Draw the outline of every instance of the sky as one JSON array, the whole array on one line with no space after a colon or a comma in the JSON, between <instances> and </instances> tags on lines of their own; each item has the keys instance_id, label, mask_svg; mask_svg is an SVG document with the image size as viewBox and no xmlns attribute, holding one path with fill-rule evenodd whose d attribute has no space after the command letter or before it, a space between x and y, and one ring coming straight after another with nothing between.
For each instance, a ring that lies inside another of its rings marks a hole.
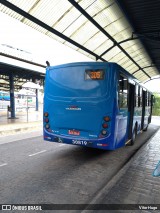
<instances>
[{"instance_id":1,"label":"sky","mask_svg":"<svg viewBox=\"0 0 160 213\"><path fill-rule=\"evenodd\" d=\"M0 50L6 51L16 55L20 54L25 56L25 57L29 59L33 58L33 61L37 61L42 64L46 65L45 61L49 61L52 66L55 65L72 62L83 61L91 61L91 59L66 46L47 36L22 23L17 20L12 18L5 14L1 13L0 14ZM4 59L4 57L0 57L0 61L4 60L4 62L10 61L15 63L15 59L14 61L10 59ZM18 61L16 65L20 65L24 63ZM33 66L31 65L27 65L31 67Z\"/></svg>"},{"instance_id":2,"label":"sky","mask_svg":"<svg viewBox=\"0 0 160 213\"><path fill-rule=\"evenodd\" d=\"M7 15L0 12L0 51L6 51L17 56L19 55L23 56L29 60L35 61L44 65L46 61L50 62L51 66L61 64L72 62L85 61L91 61L93 60L80 53L60 43L55 40L48 37L26 25L22 23L15 19L14 19ZM26 65L26 63L18 61L1 56L0 57L0 62L11 63L18 66L24 66L31 69L35 69L33 65ZM145 84L145 87L152 91L160 92L160 79L152 80ZM45 72L45 69L39 67L38 71Z\"/></svg>"},{"instance_id":3,"label":"sky","mask_svg":"<svg viewBox=\"0 0 160 213\"><path fill-rule=\"evenodd\" d=\"M144 85L145 87L151 91L156 93L160 93L160 79L156 79L152 80L148 82L145 84Z\"/></svg>"}]
</instances>

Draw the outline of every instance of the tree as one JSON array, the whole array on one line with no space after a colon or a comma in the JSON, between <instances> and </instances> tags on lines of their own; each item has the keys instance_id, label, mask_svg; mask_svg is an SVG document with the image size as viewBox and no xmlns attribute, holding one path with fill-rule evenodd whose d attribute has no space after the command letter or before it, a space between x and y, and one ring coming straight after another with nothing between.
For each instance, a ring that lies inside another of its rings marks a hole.
<instances>
[{"instance_id":1,"label":"tree","mask_svg":"<svg viewBox=\"0 0 160 213\"><path fill-rule=\"evenodd\" d=\"M160 116L160 94L156 93L154 93L155 103L154 101L153 107L152 114L156 116Z\"/></svg>"}]
</instances>

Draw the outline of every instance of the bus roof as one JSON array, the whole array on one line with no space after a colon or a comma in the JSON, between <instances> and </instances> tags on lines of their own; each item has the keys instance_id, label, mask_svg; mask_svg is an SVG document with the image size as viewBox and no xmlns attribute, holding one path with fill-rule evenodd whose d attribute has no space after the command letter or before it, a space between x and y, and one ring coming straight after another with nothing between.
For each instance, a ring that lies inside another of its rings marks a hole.
<instances>
[{"instance_id":1,"label":"bus roof","mask_svg":"<svg viewBox=\"0 0 160 213\"><path fill-rule=\"evenodd\" d=\"M84 62L79 62L67 63L59 65L51 66L49 66L45 69L49 70L54 68L55 69L61 68L64 67L70 67L79 66L94 65L109 65L118 66L121 70L123 73L124 74L131 79L137 84L145 89L146 91L150 92L152 92L148 90L145 86L141 84L137 78L136 78L126 70L123 68L118 64L114 62L101 62L97 61L99 62L92 61L94 62L90 61L86 61Z\"/></svg>"}]
</instances>

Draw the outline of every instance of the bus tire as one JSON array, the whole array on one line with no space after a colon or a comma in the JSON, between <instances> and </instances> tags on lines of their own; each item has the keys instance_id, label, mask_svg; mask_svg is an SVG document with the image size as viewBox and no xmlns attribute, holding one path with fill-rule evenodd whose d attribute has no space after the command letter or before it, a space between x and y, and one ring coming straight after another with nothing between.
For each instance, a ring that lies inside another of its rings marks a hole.
<instances>
[{"instance_id":1,"label":"bus tire","mask_svg":"<svg viewBox=\"0 0 160 213\"><path fill-rule=\"evenodd\" d=\"M131 140L130 145L133 146L135 142L137 134L136 126L135 125L134 129Z\"/></svg>"},{"instance_id":2,"label":"bus tire","mask_svg":"<svg viewBox=\"0 0 160 213\"><path fill-rule=\"evenodd\" d=\"M148 127L148 123L147 125L143 130L143 131L147 131Z\"/></svg>"}]
</instances>

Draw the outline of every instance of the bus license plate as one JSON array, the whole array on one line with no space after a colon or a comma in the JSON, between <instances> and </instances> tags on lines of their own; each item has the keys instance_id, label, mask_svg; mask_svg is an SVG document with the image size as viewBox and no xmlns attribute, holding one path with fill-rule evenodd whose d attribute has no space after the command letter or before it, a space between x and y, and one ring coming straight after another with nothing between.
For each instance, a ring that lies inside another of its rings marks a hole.
<instances>
[{"instance_id":1,"label":"bus license plate","mask_svg":"<svg viewBox=\"0 0 160 213\"><path fill-rule=\"evenodd\" d=\"M68 133L72 135L80 135L80 131L76 130L69 130Z\"/></svg>"}]
</instances>

